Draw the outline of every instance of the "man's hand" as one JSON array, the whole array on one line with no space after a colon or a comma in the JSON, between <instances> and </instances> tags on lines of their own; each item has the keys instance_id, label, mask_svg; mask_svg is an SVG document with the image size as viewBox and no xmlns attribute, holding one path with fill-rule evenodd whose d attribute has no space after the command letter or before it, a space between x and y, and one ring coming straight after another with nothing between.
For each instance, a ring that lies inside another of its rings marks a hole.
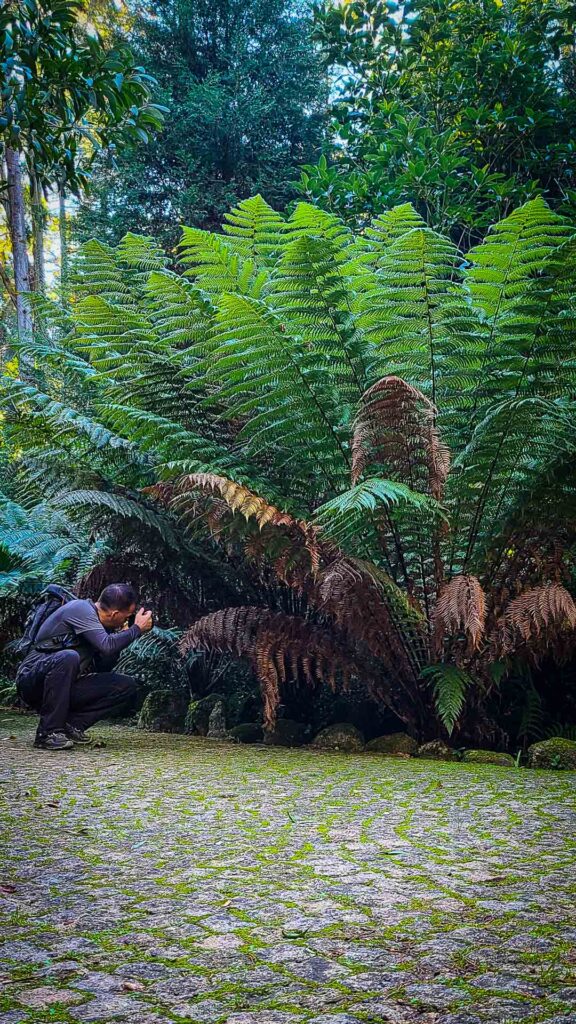
<instances>
[{"instance_id":1,"label":"man's hand","mask_svg":"<svg viewBox=\"0 0 576 1024\"><path fill-rule=\"evenodd\" d=\"M153 626L153 620L152 611L146 610L142 607L135 615L134 624L138 626L142 632L149 632Z\"/></svg>"}]
</instances>

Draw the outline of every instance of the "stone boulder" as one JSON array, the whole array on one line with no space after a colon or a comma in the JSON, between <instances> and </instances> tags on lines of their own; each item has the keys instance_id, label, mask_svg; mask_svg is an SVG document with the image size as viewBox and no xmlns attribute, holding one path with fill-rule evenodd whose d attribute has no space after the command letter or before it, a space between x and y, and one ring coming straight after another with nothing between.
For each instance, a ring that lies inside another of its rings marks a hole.
<instances>
[{"instance_id":1,"label":"stone boulder","mask_svg":"<svg viewBox=\"0 0 576 1024\"><path fill-rule=\"evenodd\" d=\"M268 745L288 747L301 747L306 741L306 726L293 720L287 719L279 719L272 730L268 731L264 734L264 743Z\"/></svg>"},{"instance_id":2,"label":"stone boulder","mask_svg":"<svg viewBox=\"0 0 576 1024\"><path fill-rule=\"evenodd\" d=\"M561 770L576 770L576 742L562 737L554 737L532 744L527 750L527 763L530 768L543 768Z\"/></svg>"},{"instance_id":3,"label":"stone boulder","mask_svg":"<svg viewBox=\"0 0 576 1024\"><path fill-rule=\"evenodd\" d=\"M183 731L184 707L180 694L170 690L154 690L147 695L140 711L137 724L140 729L148 731L173 733Z\"/></svg>"},{"instance_id":4,"label":"stone boulder","mask_svg":"<svg viewBox=\"0 0 576 1024\"><path fill-rule=\"evenodd\" d=\"M311 745L313 748L320 749L338 750L349 752L357 752L363 750L365 743L363 734L353 725L346 723L338 723L329 726L320 731L314 739Z\"/></svg>"},{"instance_id":5,"label":"stone boulder","mask_svg":"<svg viewBox=\"0 0 576 1024\"><path fill-rule=\"evenodd\" d=\"M223 699L222 695L214 693L202 698L190 701L187 709L185 721L185 732L189 734L196 734L206 736L208 729L208 724L210 715L217 703Z\"/></svg>"},{"instance_id":6,"label":"stone boulder","mask_svg":"<svg viewBox=\"0 0 576 1024\"><path fill-rule=\"evenodd\" d=\"M515 762L513 757L506 753L479 749L481 750L467 750L464 754L462 759L465 763L488 764L506 767L515 767Z\"/></svg>"},{"instance_id":7,"label":"stone boulder","mask_svg":"<svg viewBox=\"0 0 576 1024\"><path fill-rule=\"evenodd\" d=\"M379 753L392 756L412 756L416 754L418 750L418 743L406 733L399 732L378 737L369 741L366 747L367 752L375 753Z\"/></svg>"},{"instance_id":8,"label":"stone boulder","mask_svg":"<svg viewBox=\"0 0 576 1024\"><path fill-rule=\"evenodd\" d=\"M262 726L257 723L242 723L229 730L228 737L233 741L247 744L256 743L261 743L263 740L263 733Z\"/></svg>"},{"instance_id":9,"label":"stone boulder","mask_svg":"<svg viewBox=\"0 0 576 1024\"><path fill-rule=\"evenodd\" d=\"M418 758L435 760L454 761L454 750L442 740L434 740L419 746L417 754Z\"/></svg>"},{"instance_id":10,"label":"stone boulder","mask_svg":"<svg viewBox=\"0 0 576 1024\"><path fill-rule=\"evenodd\" d=\"M227 738L227 732L225 711L224 702L221 700L217 701L209 715L208 724L207 738L213 739L222 740Z\"/></svg>"}]
</instances>

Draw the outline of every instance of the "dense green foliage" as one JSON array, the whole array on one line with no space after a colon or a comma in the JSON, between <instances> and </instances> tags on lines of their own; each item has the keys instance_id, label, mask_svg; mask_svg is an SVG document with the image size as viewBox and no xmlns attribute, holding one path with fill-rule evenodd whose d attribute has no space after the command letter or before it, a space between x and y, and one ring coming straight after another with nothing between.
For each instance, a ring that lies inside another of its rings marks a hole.
<instances>
[{"instance_id":1,"label":"dense green foliage","mask_svg":"<svg viewBox=\"0 0 576 1024\"><path fill-rule=\"evenodd\" d=\"M116 241L127 231L144 231L169 244L177 241L180 223L214 228L233 203L261 190L273 204L282 207L295 192L293 184L302 163L318 156L327 97L326 77L310 38L310 7L304 0L162 0L152 5L137 5L128 39L142 63L158 80L161 97L170 110L162 135L137 149L105 155L93 182L93 202L80 212L78 235Z\"/></svg>"},{"instance_id":2,"label":"dense green foliage","mask_svg":"<svg viewBox=\"0 0 576 1024\"><path fill-rule=\"evenodd\" d=\"M407 4L386 0L356 0L344 3L326 1L316 9L316 34L335 80L333 146L327 162L306 168L301 185L304 196L354 222L365 223L368 216L400 202L412 201L429 225L447 233L463 246L482 237L490 224L527 199L541 192L552 203L574 203L576 103L574 95L576 9L572 0L411 0Z\"/></svg>"},{"instance_id":3,"label":"dense green foliage","mask_svg":"<svg viewBox=\"0 0 576 1024\"><path fill-rule=\"evenodd\" d=\"M3 84L0 115L0 142L24 154L29 172L36 176L42 186L63 184L78 193L87 185L87 156L112 142L147 141L149 130L156 131L161 123L161 111L150 99L151 78L136 63L127 47L106 48L96 33L81 22L86 0L8 0L0 9L1 71Z\"/></svg>"},{"instance_id":4,"label":"dense green foliage","mask_svg":"<svg viewBox=\"0 0 576 1024\"><path fill-rule=\"evenodd\" d=\"M137 64L126 46L108 47L85 19L86 0L9 0L0 9L0 196L7 230L0 235L0 275L3 293L15 310L19 338L27 338L33 331L30 297L31 290L46 290L45 237L48 218L47 201L52 190L59 192L60 220L60 278L63 292L66 286L67 266L66 191L79 195L86 190L92 160L100 148L145 141L162 125L162 107L151 101L152 78ZM29 234L32 238L33 267L29 255Z\"/></svg>"},{"instance_id":5,"label":"dense green foliage","mask_svg":"<svg viewBox=\"0 0 576 1024\"><path fill-rule=\"evenodd\" d=\"M226 606L195 623L183 645L248 657L262 686L265 722L272 722L283 688L326 680L336 687L354 679L423 738L443 727L464 737L498 734L489 708L515 662L531 663L547 649L560 656L570 650L576 611L571 595L574 550L575 237L571 226L536 199L499 224L464 262L451 242L427 228L412 208L403 205L378 217L364 235L355 236L336 218L303 203L286 220L258 197L241 203L226 219L223 236L186 227L181 242L181 277L167 268L167 258L150 239L129 235L115 248L91 241L81 251L71 309L43 306L47 338L21 347L31 371L26 381L6 376L2 382L7 495L18 496L32 522L40 506L91 527L87 541L117 545L102 568L89 575L88 586L134 571L181 619Z\"/></svg>"}]
</instances>

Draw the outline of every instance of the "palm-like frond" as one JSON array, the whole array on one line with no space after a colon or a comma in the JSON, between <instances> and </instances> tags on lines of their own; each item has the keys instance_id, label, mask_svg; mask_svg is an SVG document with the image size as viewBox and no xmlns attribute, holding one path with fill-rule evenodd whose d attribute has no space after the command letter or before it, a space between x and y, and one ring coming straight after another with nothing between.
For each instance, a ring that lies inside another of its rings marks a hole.
<instances>
[{"instance_id":1,"label":"palm-like frond","mask_svg":"<svg viewBox=\"0 0 576 1024\"><path fill-rule=\"evenodd\" d=\"M479 334L482 329L475 311L463 301L457 287L459 261L456 249L449 241L426 228L417 228L396 237L383 256L373 284L358 299L360 326L376 349L375 362L377 376L393 374L424 391L435 406L448 402L453 406L457 397L474 387L474 372L479 362Z\"/></svg>"},{"instance_id":2,"label":"palm-like frond","mask_svg":"<svg viewBox=\"0 0 576 1024\"><path fill-rule=\"evenodd\" d=\"M423 218L416 212L410 203L405 203L386 211L374 218L364 234L366 248L380 256L388 255L390 245L409 232L415 229L422 229L425 225Z\"/></svg>"},{"instance_id":3,"label":"palm-like frond","mask_svg":"<svg viewBox=\"0 0 576 1024\"><path fill-rule=\"evenodd\" d=\"M365 345L359 332L351 309L348 283L338 263L338 247L330 240L303 235L285 247L269 290L270 300L288 332L301 338L314 354L316 366L327 368L334 388L338 390L340 401L349 407L353 407L359 390L363 390L366 385Z\"/></svg>"}]
</instances>

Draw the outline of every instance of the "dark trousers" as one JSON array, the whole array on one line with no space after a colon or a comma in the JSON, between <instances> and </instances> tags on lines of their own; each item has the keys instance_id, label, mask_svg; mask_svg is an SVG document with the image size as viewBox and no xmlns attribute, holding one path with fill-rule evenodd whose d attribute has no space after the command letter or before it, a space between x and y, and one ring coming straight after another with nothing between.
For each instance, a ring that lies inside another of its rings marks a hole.
<instances>
[{"instance_id":1,"label":"dark trousers","mask_svg":"<svg viewBox=\"0 0 576 1024\"><path fill-rule=\"evenodd\" d=\"M63 650L48 654L38 653L28 657L21 666L17 676L18 693L23 701L41 714L37 734L42 735L56 731L63 731L68 724L84 730L103 718L116 713L130 704L137 691L137 683L133 678L113 672L100 672L80 676L80 658L75 650Z\"/></svg>"}]
</instances>

